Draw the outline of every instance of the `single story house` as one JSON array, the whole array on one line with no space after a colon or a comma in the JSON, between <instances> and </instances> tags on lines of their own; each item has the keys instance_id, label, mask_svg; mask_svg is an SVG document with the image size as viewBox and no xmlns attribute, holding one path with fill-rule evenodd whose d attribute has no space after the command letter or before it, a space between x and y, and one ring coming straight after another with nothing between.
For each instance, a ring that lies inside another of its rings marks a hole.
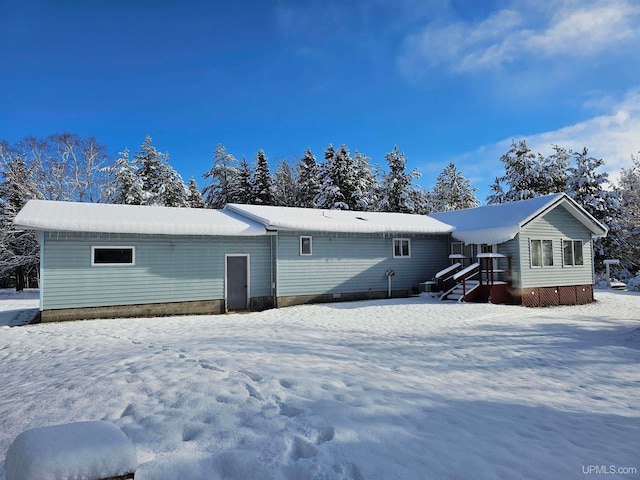
<instances>
[{"instance_id":1,"label":"single story house","mask_svg":"<svg viewBox=\"0 0 640 480\"><path fill-rule=\"evenodd\" d=\"M593 257L593 239L607 234L607 228L598 221L567 195L559 193L521 201L435 214L432 217L453 226L450 258L453 265L460 264L460 269L450 268L446 274L458 275L457 280L464 279L464 269L469 274L479 270L479 289L471 283L470 294L465 300L485 300L489 298L497 303L511 302L531 306L543 306L563 304L581 304L593 301L594 268Z\"/></svg>"},{"instance_id":2,"label":"single story house","mask_svg":"<svg viewBox=\"0 0 640 480\"><path fill-rule=\"evenodd\" d=\"M426 281L449 274L470 290L462 295L463 300L521 301L526 305L580 303L593 300L593 270L591 240L594 235L605 235L606 229L564 194L521 202L429 216L231 204L220 210L100 204L30 200L14 219L16 226L36 230L40 246L40 306L42 322L103 317L214 313L241 310L256 310L304 303L406 296ZM563 295L548 303L542 289L572 287L575 296L565 303ZM501 280L508 295L497 294ZM471 285L473 268L479 285Z\"/></svg>"},{"instance_id":3,"label":"single story house","mask_svg":"<svg viewBox=\"0 0 640 480\"><path fill-rule=\"evenodd\" d=\"M173 314L220 313L236 310L257 310L301 303L406 296L418 283L431 278L446 265L452 227L430 217L401 214L240 205L230 205L221 210L99 204L30 200L14 219L17 226L36 230L40 245L40 305L42 321L107 317Z\"/></svg>"}]
</instances>

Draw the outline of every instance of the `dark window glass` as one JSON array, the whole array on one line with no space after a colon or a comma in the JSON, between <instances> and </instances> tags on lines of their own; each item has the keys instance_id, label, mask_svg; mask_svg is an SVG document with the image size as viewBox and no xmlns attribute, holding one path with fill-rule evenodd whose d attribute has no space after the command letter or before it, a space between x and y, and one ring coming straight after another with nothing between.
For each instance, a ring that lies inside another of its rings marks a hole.
<instances>
[{"instance_id":1,"label":"dark window glass","mask_svg":"<svg viewBox=\"0 0 640 480\"><path fill-rule=\"evenodd\" d=\"M133 248L94 248L94 264L133 264Z\"/></svg>"}]
</instances>

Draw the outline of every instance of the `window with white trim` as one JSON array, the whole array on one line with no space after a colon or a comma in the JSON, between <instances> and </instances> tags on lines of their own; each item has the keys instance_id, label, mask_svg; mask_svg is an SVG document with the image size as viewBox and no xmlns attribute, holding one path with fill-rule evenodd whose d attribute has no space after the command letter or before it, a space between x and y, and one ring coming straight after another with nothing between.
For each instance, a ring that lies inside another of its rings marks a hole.
<instances>
[{"instance_id":1,"label":"window with white trim","mask_svg":"<svg viewBox=\"0 0 640 480\"><path fill-rule=\"evenodd\" d=\"M135 247L131 246L91 246L91 266L116 265L135 265Z\"/></svg>"},{"instance_id":2,"label":"window with white trim","mask_svg":"<svg viewBox=\"0 0 640 480\"><path fill-rule=\"evenodd\" d=\"M451 254L454 255L462 255L464 254L463 249L463 242L452 242L451 245Z\"/></svg>"},{"instance_id":3,"label":"window with white trim","mask_svg":"<svg viewBox=\"0 0 640 480\"><path fill-rule=\"evenodd\" d=\"M580 266L584 264L583 245L583 240L563 240L563 264L566 266Z\"/></svg>"},{"instance_id":4,"label":"window with white trim","mask_svg":"<svg viewBox=\"0 0 640 480\"><path fill-rule=\"evenodd\" d=\"M311 256L312 254L312 237L310 236L300 236L300 255L303 256Z\"/></svg>"},{"instance_id":5,"label":"window with white trim","mask_svg":"<svg viewBox=\"0 0 640 480\"><path fill-rule=\"evenodd\" d=\"M548 267L553 266L553 241L551 240L530 239L530 255L531 267Z\"/></svg>"},{"instance_id":6,"label":"window with white trim","mask_svg":"<svg viewBox=\"0 0 640 480\"><path fill-rule=\"evenodd\" d=\"M393 239L393 258L411 257L411 248L410 239L401 238Z\"/></svg>"}]
</instances>

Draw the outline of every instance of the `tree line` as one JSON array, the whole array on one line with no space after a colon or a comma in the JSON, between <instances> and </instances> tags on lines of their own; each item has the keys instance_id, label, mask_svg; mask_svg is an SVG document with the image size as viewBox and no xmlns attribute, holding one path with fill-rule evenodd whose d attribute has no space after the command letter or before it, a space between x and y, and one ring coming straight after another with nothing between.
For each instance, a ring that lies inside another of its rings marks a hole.
<instances>
[{"instance_id":1,"label":"tree line","mask_svg":"<svg viewBox=\"0 0 640 480\"><path fill-rule=\"evenodd\" d=\"M53 200L201 208L222 208L227 202L298 207L426 214L475 207L481 204L470 181L450 162L436 178L434 186L428 189L415 184L421 173L416 169L408 170L406 154L395 145L385 156L386 169L371 162L371 158L357 150L352 154L346 145L328 145L319 162L309 147L298 159L277 161L272 172L266 153L261 148L250 162L244 156L238 159L220 143L214 148L211 168L202 175L203 188L193 177L186 182L170 164L169 155L158 150L149 136L145 137L137 151L132 154L126 149L113 158L109 156L106 146L98 142L95 137L83 138L76 134L67 132L42 138L28 137L13 144L0 140L0 280L21 286L38 271L38 245L33 233L14 229L12 219L30 198ZM552 154L546 157L531 151L525 141L514 142L501 159L505 171L491 186L487 203L499 203L524 199L556 192L566 192L610 228L610 236L597 244L599 261L606 256L617 254L628 268L638 269L638 186L640 175L639 159L632 156L632 166L623 171L619 184L612 188L606 174L598 171L604 162L588 155L588 149L574 153L556 145Z\"/></svg>"}]
</instances>

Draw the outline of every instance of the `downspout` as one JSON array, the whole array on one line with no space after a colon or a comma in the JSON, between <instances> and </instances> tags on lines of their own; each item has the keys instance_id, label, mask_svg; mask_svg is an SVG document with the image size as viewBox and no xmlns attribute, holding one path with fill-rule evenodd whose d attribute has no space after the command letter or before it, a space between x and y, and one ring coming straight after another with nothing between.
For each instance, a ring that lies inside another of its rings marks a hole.
<instances>
[{"instance_id":1,"label":"downspout","mask_svg":"<svg viewBox=\"0 0 640 480\"><path fill-rule=\"evenodd\" d=\"M38 231L38 239L40 248L39 269L38 287L39 289L39 311L42 312L43 310L43 294L44 290L43 286L44 272L44 253L45 231Z\"/></svg>"},{"instance_id":2,"label":"downspout","mask_svg":"<svg viewBox=\"0 0 640 480\"><path fill-rule=\"evenodd\" d=\"M279 271L278 267L279 251L279 245L277 232L274 232L272 238L272 269L276 269L272 274L272 284L273 300L274 308L278 308L278 279Z\"/></svg>"}]
</instances>

